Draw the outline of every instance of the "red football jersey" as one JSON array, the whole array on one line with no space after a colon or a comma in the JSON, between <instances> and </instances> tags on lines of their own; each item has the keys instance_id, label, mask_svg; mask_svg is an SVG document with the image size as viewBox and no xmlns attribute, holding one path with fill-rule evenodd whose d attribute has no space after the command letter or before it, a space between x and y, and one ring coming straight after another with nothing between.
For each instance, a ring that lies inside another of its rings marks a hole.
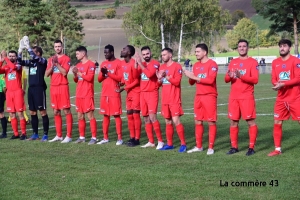
<instances>
[{"instance_id":1,"label":"red football jersey","mask_svg":"<svg viewBox=\"0 0 300 200\"><path fill-rule=\"evenodd\" d=\"M156 71L160 69L159 68L160 65L158 61L152 59L149 63L143 62L143 67L144 65L145 69L141 70L141 75L140 88L142 92L146 92L155 91L158 89Z\"/></svg>"},{"instance_id":2,"label":"red football jersey","mask_svg":"<svg viewBox=\"0 0 300 200\"><path fill-rule=\"evenodd\" d=\"M68 80L67 76L63 76L57 67L55 66L53 70L53 72L51 76L51 80L50 85L66 85L68 84ZM70 67L70 58L67 56L66 55L62 55L62 56L58 58L58 62L67 72L68 74ZM52 67L52 57L48 59L48 63L47 70Z\"/></svg>"},{"instance_id":3,"label":"red football jersey","mask_svg":"<svg viewBox=\"0 0 300 200\"><path fill-rule=\"evenodd\" d=\"M295 100L299 101L300 99L300 59L294 56L290 55L290 56L287 60L283 61L280 57L272 61L272 83L274 86L278 82L284 82L285 86L279 90L278 89L277 100L280 101L295 101Z\"/></svg>"},{"instance_id":4,"label":"red football jersey","mask_svg":"<svg viewBox=\"0 0 300 200\"><path fill-rule=\"evenodd\" d=\"M77 83L76 90L76 98L87 98L94 97L94 83L95 67L95 63L89 60L85 63L80 62L75 66L78 68L78 72L81 72L82 74L83 75L74 77L74 81Z\"/></svg>"},{"instance_id":5,"label":"red football jersey","mask_svg":"<svg viewBox=\"0 0 300 200\"><path fill-rule=\"evenodd\" d=\"M195 80L189 79L189 82L192 86L195 82L196 84L196 94L205 95L210 95L217 96L217 92L216 79L218 70L218 66L216 62L210 59L208 61L204 63L198 62L195 63L193 67L193 71L194 75L201 79L200 82L196 82Z\"/></svg>"},{"instance_id":6,"label":"red football jersey","mask_svg":"<svg viewBox=\"0 0 300 200\"><path fill-rule=\"evenodd\" d=\"M121 61L121 67L123 76L122 77L122 82L126 83L125 84L125 89L128 93L129 94L131 92L139 93L140 91L140 83L138 73L139 75L139 70L135 68L135 60L131 58L130 62L126 63L125 59Z\"/></svg>"},{"instance_id":7,"label":"red football jersey","mask_svg":"<svg viewBox=\"0 0 300 200\"><path fill-rule=\"evenodd\" d=\"M17 63L13 63L6 57L5 56L6 65L2 67L3 63L1 61L0 64L0 74L5 74L5 81L7 90L11 91L15 91L21 89L22 89L22 67L20 66L19 70L17 67Z\"/></svg>"},{"instance_id":8,"label":"red football jersey","mask_svg":"<svg viewBox=\"0 0 300 200\"><path fill-rule=\"evenodd\" d=\"M102 75L101 71L99 72L98 79L99 82L102 82L102 87L101 96L118 97L120 97L120 93L116 92L117 89L120 89L119 85L119 81L120 83L122 77L121 66L121 61L118 59L113 60L115 61L109 61L107 60L102 62L100 66L101 68L106 67L108 71L107 75L104 78Z\"/></svg>"},{"instance_id":9,"label":"red football jersey","mask_svg":"<svg viewBox=\"0 0 300 200\"><path fill-rule=\"evenodd\" d=\"M229 65L228 70L233 71L238 70L242 76L239 78L236 77L230 78L228 74L226 73L225 77L225 81L226 83L231 82L230 99L247 99L253 97L254 93L254 84L258 84L259 72L258 62L254 59L250 57L246 59L244 59L236 58L231 60L230 64Z\"/></svg>"},{"instance_id":10,"label":"red football jersey","mask_svg":"<svg viewBox=\"0 0 300 200\"><path fill-rule=\"evenodd\" d=\"M166 74L166 76L168 76L171 78L168 80L165 78L163 78L162 83L162 91L161 95L162 99L162 104L177 104L181 103L181 86L182 72L182 68L180 64L176 62L174 62L169 66L168 66L165 64L161 65L160 70L165 70Z\"/></svg>"}]
</instances>

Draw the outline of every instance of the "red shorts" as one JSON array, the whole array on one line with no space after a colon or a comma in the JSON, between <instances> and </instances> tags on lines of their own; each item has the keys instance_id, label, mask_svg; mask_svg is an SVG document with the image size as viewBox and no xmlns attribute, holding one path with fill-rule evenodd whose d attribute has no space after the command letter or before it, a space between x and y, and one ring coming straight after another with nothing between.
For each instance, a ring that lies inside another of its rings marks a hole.
<instances>
[{"instance_id":1,"label":"red shorts","mask_svg":"<svg viewBox=\"0 0 300 200\"><path fill-rule=\"evenodd\" d=\"M241 117L241 115L244 120L255 119L256 117L256 106L255 102L254 97L251 99L229 99L228 112L228 118L232 120L240 120Z\"/></svg>"},{"instance_id":2,"label":"red shorts","mask_svg":"<svg viewBox=\"0 0 300 200\"><path fill-rule=\"evenodd\" d=\"M140 97L140 102L142 114L142 116L148 116L150 114L155 114L157 113L158 101L159 98L158 91L153 91L151 92L141 92Z\"/></svg>"},{"instance_id":3,"label":"red shorts","mask_svg":"<svg viewBox=\"0 0 300 200\"><path fill-rule=\"evenodd\" d=\"M113 116L114 115L120 115L122 114L121 99L122 98L117 97L113 97L103 96L101 97L100 98L100 112L98 113L105 115Z\"/></svg>"},{"instance_id":4,"label":"red shorts","mask_svg":"<svg viewBox=\"0 0 300 200\"><path fill-rule=\"evenodd\" d=\"M135 92L130 92L130 94L127 94L126 101L126 110L140 110L140 93L138 92L139 93Z\"/></svg>"},{"instance_id":5,"label":"red shorts","mask_svg":"<svg viewBox=\"0 0 300 200\"><path fill-rule=\"evenodd\" d=\"M194 99L194 118L195 120L204 121L216 121L217 119L217 100L216 96L204 95L196 95Z\"/></svg>"},{"instance_id":6,"label":"red shorts","mask_svg":"<svg viewBox=\"0 0 300 200\"><path fill-rule=\"evenodd\" d=\"M50 88L51 106L54 109L59 110L67 108L70 108L70 99L69 86L67 85L60 85L58 86L51 86Z\"/></svg>"},{"instance_id":7,"label":"red shorts","mask_svg":"<svg viewBox=\"0 0 300 200\"><path fill-rule=\"evenodd\" d=\"M274 107L274 119L277 120L288 120L290 117L291 114L293 120L295 120L300 121L300 106L299 108L300 103L299 101L287 102L280 101L276 101Z\"/></svg>"},{"instance_id":8,"label":"red shorts","mask_svg":"<svg viewBox=\"0 0 300 200\"><path fill-rule=\"evenodd\" d=\"M11 91L7 90L6 95L6 102L7 112L22 112L27 109L26 108L24 98L24 91L21 89L20 89L16 91Z\"/></svg>"},{"instance_id":9,"label":"red shorts","mask_svg":"<svg viewBox=\"0 0 300 200\"><path fill-rule=\"evenodd\" d=\"M76 112L83 113L85 113L95 110L94 102L94 98L92 97L88 98L76 98L75 100L76 108Z\"/></svg>"},{"instance_id":10,"label":"red shorts","mask_svg":"<svg viewBox=\"0 0 300 200\"><path fill-rule=\"evenodd\" d=\"M162 105L162 109L161 113L162 115L165 119L169 119L175 116L180 116L184 114L182 107L182 105L180 104L164 104Z\"/></svg>"}]
</instances>

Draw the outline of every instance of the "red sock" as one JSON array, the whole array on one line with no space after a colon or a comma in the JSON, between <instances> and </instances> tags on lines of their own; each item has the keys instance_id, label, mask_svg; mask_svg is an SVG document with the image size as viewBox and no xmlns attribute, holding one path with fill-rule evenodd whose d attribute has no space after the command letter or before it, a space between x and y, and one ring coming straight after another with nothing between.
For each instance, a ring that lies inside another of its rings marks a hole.
<instances>
[{"instance_id":1,"label":"red sock","mask_svg":"<svg viewBox=\"0 0 300 200\"><path fill-rule=\"evenodd\" d=\"M92 138L96 138L97 136L97 126L96 119L94 118L90 120L90 129L92 134Z\"/></svg>"},{"instance_id":2,"label":"red sock","mask_svg":"<svg viewBox=\"0 0 300 200\"><path fill-rule=\"evenodd\" d=\"M176 130L178 135L181 142L181 145L186 145L185 138L184 130L184 126L181 124L180 124L176 126Z\"/></svg>"},{"instance_id":3,"label":"red sock","mask_svg":"<svg viewBox=\"0 0 300 200\"><path fill-rule=\"evenodd\" d=\"M130 138L135 138L135 134L134 123L134 119L132 114L128 114L127 116L128 120L128 127L130 134Z\"/></svg>"},{"instance_id":4,"label":"red sock","mask_svg":"<svg viewBox=\"0 0 300 200\"><path fill-rule=\"evenodd\" d=\"M166 133L167 143L169 146L173 146L173 136L174 132L173 125L171 124L166 124Z\"/></svg>"},{"instance_id":5,"label":"red sock","mask_svg":"<svg viewBox=\"0 0 300 200\"><path fill-rule=\"evenodd\" d=\"M72 138L72 133L73 119L71 112L70 114L67 114L66 117L67 131L67 136L70 138Z\"/></svg>"},{"instance_id":6,"label":"red sock","mask_svg":"<svg viewBox=\"0 0 300 200\"><path fill-rule=\"evenodd\" d=\"M217 130L217 126L215 124L213 125L209 125L209 148L212 149L214 148L214 145L216 137Z\"/></svg>"},{"instance_id":7,"label":"red sock","mask_svg":"<svg viewBox=\"0 0 300 200\"><path fill-rule=\"evenodd\" d=\"M118 140L122 140L122 118L121 120L120 116L117 116L116 118L115 116L116 130L118 136Z\"/></svg>"},{"instance_id":8,"label":"red sock","mask_svg":"<svg viewBox=\"0 0 300 200\"><path fill-rule=\"evenodd\" d=\"M55 123L56 130L56 134L58 137L62 137L62 120L61 115L55 115L54 119Z\"/></svg>"},{"instance_id":9,"label":"red sock","mask_svg":"<svg viewBox=\"0 0 300 200\"><path fill-rule=\"evenodd\" d=\"M82 119L78 121L78 126L80 137L85 137L85 133L86 125L85 119Z\"/></svg>"},{"instance_id":10,"label":"red sock","mask_svg":"<svg viewBox=\"0 0 300 200\"><path fill-rule=\"evenodd\" d=\"M255 145L257 137L258 131L258 129L257 125L253 125L255 126L250 126L248 131L249 133L249 138L250 142L249 144L249 148L252 148L253 149Z\"/></svg>"},{"instance_id":11,"label":"red sock","mask_svg":"<svg viewBox=\"0 0 300 200\"><path fill-rule=\"evenodd\" d=\"M202 148L202 144L203 136L204 129L202 124L196 124L195 126L195 130L196 146L198 148Z\"/></svg>"},{"instance_id":12,"label":"red sock","mask_svg":"<svg viewBox=\"0 0 300 200\"><path fill-rule=\"evenodd\" d=\"M21 133L25 135L26 135L26 122L25 118L21 120L20 119L20 123Z\"/></svg>"},{"instance_id":13,"label":"red sock","mask_svg":"<svg viewBox=\"0 0 300 200\"><path fill-rule=\"evenodd\" d=\"M157 139L159 142L163 142L161 129L160 124L158 120L157 120L153 123L152 123L154 130L156 134Z\"/></svg>"},{"instance_id":14,"label":"red sock","mask_svg":"<svg viewBox=\"0 0 300 200\"><path fill-rule=\"evenodd\" d=\"M135 139L139 140L141 135L141 123L142 125L140 114L138 113L133 113L134 122L135 132Z\"/></svg>"},{"instance_id":15,"label":"red sock","mask_svg":"<svg viewBox=\"0 0 300 200\"><path fill-rule=\"evenodd\" d=\"M282 124L274 124L273 133L274 142L275 148L277 148L281 147L282 133Z\"/></svg>"},{"instance_id":16,"label":"red sock","mask_svg":"<svg viewBox=\"0 0 300 200\"><path fill-rule=\"evenodd\" d=\"M145 125L145 129L148 139L150 143L154 143L153 128L153 126L151 122L150 123L146 123Z\"/></svg>"},{"instance_id":17,"label":"red sock","mask_svg":"<svg viewBox=\"0 0 300 200\"><path fill-rule=\"evenodd\" d=\"M110 116L106 115L105 114L103 120L102 124L103 134L103 138L106 140L108 140L108 133L110 122Z\"/></svg>"},{"instance_id":18,"label":"red sock","mask_svg":"<svg viewBox=\"0 0 300 200\"><path fill-rule=\"evenodd\" d=\"M231 146L234 148L238 148L238 135L239 129L237 125L237 127L231 126L230 129L230 134Z\"/></svg>"},{"instance_id":19,"label":"red sock","mask_svg":"<svg viewBox=\"0 0 300 200\"><path fill-rule=\"evenodd\" d=\"M18 123L17 118L11 118L11 125L15 136L18 136L19 135L18 130Z\"/></svg>"}]
</instances>

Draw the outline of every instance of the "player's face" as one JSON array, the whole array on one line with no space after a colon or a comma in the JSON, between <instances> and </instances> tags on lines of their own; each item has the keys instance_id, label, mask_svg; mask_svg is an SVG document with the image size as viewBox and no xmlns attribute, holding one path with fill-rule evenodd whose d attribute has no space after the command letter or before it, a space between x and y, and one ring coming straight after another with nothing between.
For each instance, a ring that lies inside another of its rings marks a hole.
<instances>
[{"instance_id":1,"label":"player's face","mask_svg":"<svg viewBox=\"0 0 300 200\"><path fill-rule=\"evenodd\" d=\"M54 43L54 49L56 53L57 54L61 54L62 52L62 44L60 43Z\"/></svg>"},{"instance_id":2,"label":"player's face","mask_svg":"<svg viewBox=\"0 0 300 200\"><path fill-rule=\"evenodd\" d=\"M108 49L104 49L104 55L107 60L109 60L114 56L114 52L110 52L110 50Z\"/></svg>"},{"instance_id":3,"label":"player's face","mask_svg":"<svg viewBox=\"0 0 300 200\"><path fill-rule=\"evenodd\" d=\"M206 51L205 51L200 48L196 48L195 53L197 60L199 60L204 59L202 58L206 55Z\"/></svg>"},{"instance_id":4,"label":"player's face","mask_svg":"<svg viewBox=\"0 0 300 200\"><path fill-rule=\"evenodd\" d=\"M246 56L248 52L248 47L246 42L240 42L238 45L238 52L240 56Z\"/></svg>"},{"instance_id":5,"label":"player's face","mask_svg":"<svg viewBox=\"0 0 300 200\"><path fill-rule=\"evenodd\" d=\"M151 51L149 49L145 49L147 50L143 50L142 53L141 51L143 59L147 62L149 62L151 60L152 54L151 56Z\"/></svg>"},{"instance_id":6,"label":"player's face","mask_svg":"<svg viewBox=\"0 0 300 200\"><path fill-rule=\"evenodd\" d=\"M279 50L280 56L284 57L290 53L290 48L292 47L290 47L286 44L282 44L279 46Z\"/></svg>"},{"instance_id":7,"label":"player's face","mask_svg":"<svg viewBox=\"0 0 300 200\"><path fill-rule=\"evenodd\" d=\"M161 53L162 61L164 62L168 62L170 60L171 56L171 54L167 51L162 51Z\"/></svg>"},{"instance_id":8,"label":"player's face","mask_svg":"<svg viewBox=\"0 0 300 200\"><path fill-rule=\"evenodd\" d=\"M32 49L33 52L38 56L40 56L40 54L36 49Z\"/></svg>"},{"instance_id":9,"label":"player's face","mask_svg":"<svg viewBox=\"0 0 300 200\"><path fill-rule=\"evenodd\" d=\"M9 60L14 63L14 61L15 63L17 59L17 55L14 53L9 53L8 56Z\"/></svg>"},{"instance_id":10,"label":"player's face","mask_svg":"<svg viewBox=\"0 0 300 200\"><path fill-rule=\"evenodd\" d=\"M127 46L123 48L121 52L121 58L127 57L128 56L130 52L128 47Z\"/></svg>"},{"instance_id":11,"label":"player's face","mask_svg":"<svg viewBox=\"0 0 300 200\"><path fill-rule=\"evenodd\" d=\"M85 55L85 52L83 51L76 51L76 57L78 61L79 59L79 61L83 59Z\"/></svg>"}]
</instances>

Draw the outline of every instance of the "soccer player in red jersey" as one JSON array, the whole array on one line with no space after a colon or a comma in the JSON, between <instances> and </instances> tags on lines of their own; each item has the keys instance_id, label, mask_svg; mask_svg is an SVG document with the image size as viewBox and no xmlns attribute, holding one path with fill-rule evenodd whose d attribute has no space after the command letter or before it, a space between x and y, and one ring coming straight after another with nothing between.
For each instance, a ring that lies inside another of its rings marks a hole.
<instances>
[{"instance_id":1,"label":"soccer player in red jersey","mask_svg":"<svg viewBox=\"0 0 300 200\"><path fill-rule=\"evenodd\" d=\"M145 124L145 129L149 142L141 147L145 148L150 147L155 147L153 132L153 127L156 134L158 142L156 149L161 149L164 145L159 121L157 119L157 111L159 95L158 92L157 78L156 74L159 69L160 63L156 60L152 59L151 49L147 46L141 47L142 56L145 62L143 62L139 54L136 54L136 61L138 62L141 72L140 91L141 89L140 99L141 109Z\"/></svg>"},{"instance_id":2,"label":"soccer player in red jersey","mask_svg":"<svg viewBox=\"0 0 300 200\"><path fill-rule=\"evenodd\" d=\"M98 76L98 82L102 83L102 88L100 100L100 112L103 116L102 128L103 130L103 139L96 144L104 144L109 142L108 132L110 123L110 116L114 116L116 127L116 132L118 137L116 145L123 145L122 134L122 120L120 116L122 113L121 96L119 92L117 92L120 88L119 84L122 78L121 65L121 61L115 58L114 53L114 47L110 44L104 47L104 55L106 60L101 63L101 71Z\"/></svg>"},{"instance_id":3,"label":"soccer player in red jersey","mask_svg":"<svg viewBox=\"0 0 300 200\"><path fill-rule=\"evenodd\" d=\"M181 86L182 72L182 68L180 64L172 60L173 50L169 48L164 48L161 53L162 59L164 63L160 68L160 72L158 74L158 82L162 87L162 94L161 92L162 98L161 102L162 110L162 114L165 119L166 127L166 132L167 144L159 150L167 150L174 149L173 142L173 137L174 131L172 121L176 128L181 144L179 151L181 153L186 151L186 145L184 131L184 127L180 120L180 116L184 115L181 103Z\"/></svg>"},{"instance_id":4,"label":"soccer player in red jersey","mask_svg":"<svg viewBox=\"0 0 300 200\"><path fill-rule=\"evenodd\" d=\"M89 141L88 145L96 144L97 138L96 140L97 135L96 118L95 120L94 113L95 108L94 103L94 79L95 71L96 67L94 63L88 59L86 46L79 46L76 50L76 57L79 62L73 69L72 71L74 75L74 80L77 84L76 89L76 108L78 119L78 127L80 136L75 143L81 143L85 142L85 130L86 126L85 115L86 115L90 122L90 128L92 136L91 140Z\"/></svg>"},{"instance_id":5,"label":"soccer player in red jersey","mask_svg":"<svg viewBox=\"0 0 300 200\"><path fill-rule=\"evenodd\" d=\"M248 42L242 39L238 41L238 49L239 57L231 60L228 68L228 72L225 76L225 83L231 83L231 88L229 98L228 113L228 117L230 120L230 132L231 148L226 154L233 154L238 152L238 145L239 121L241 117L246 121L248 125L249 139L249 148L246 154L246 157L255 154L254 148L258 132L258 129L255 121L256 115L256 109L254 95L254 85L258 83L259 75L259 69L258 64L256 60L248 56Z\"/></svg>"},{"instance_id":6,"label":"soccer player in red jersey","mask_svg":"<svg viewBox=\"0 0 300 200\"><path fill-rule=\"evenodd\" d=\"M24 140L27 138L26 133L26 121L24 117L23 112L25 109L24 96L25 92L22 88L22 83L21 79L22 75L22 66L17 63L17 51L8 51L8 59L6 51L2 51L0 61L0 74L5 74L5 79L7 91L6 94L6 102L7 112L10 114L12 130L13 130L14 134L10 139L15 139L20 138L20 140ZM21 136L19 135L18 130L18 122L16 116L16 112L19 118L21 130ZM6 65L2 66L4 61L6 62Z\"/></svg>"},{"instance_id":7,"label":"soccer player in red jersey","mask_svg":"<svg viewBox=\"0 0 300 200\"><path fill-rule=\"evenodd\" d=\"M216 81L218 66L215 61L208 58L208 48L206 44L202 43L196 46L195 54L198 61L194 64L192 72L185 70L184 73L189 79L190 86L196 84L196 93L194 101L195 134L196 142L196 146L192 149L186 152L188 153L199 152L203 151L202 142L204 129L203 125L203 121L207 121L209 126L209 145L207 155L214 154L214 146L216 135L217 129L216 125L217 117L217 92Z\"/></svg>"},{"instance_id":8,"label":"soccer player in red jersey","mask_svg":"<svg viewBox=\"0 0 300 200\"><path fill-rule=\"evenodd\" d=\"M275 156L281 154L282 128L283 121L289 119L291 114L293 120L297 120L300 124L300 68L300 61L297 57L290 55L291 45L292 47L292 41L285 39L283 39L278 42L279 48L280 57L272 61L272 78L273 90L278 91L277 96L274 107L274 119L273 136L274 140L275 150L268 154L268 156Z\"/></svg>"},{"instance_id":9,"label":"soccer player in red jersey","mask_svg":"<svg viewBox=\"0 0 300 200\"><path fill-rule=\"evenodd\" d=\"M137 65L136 61L132 58L135 53L135 48L130 45L126 45L121 52L121 57L125 59L121 61L121 68L123 76L122 81L125 85L124 89L125 89L127 93L126 100L126 106L128 123L128 127L130 134L130 139L127 144L127 146L132 147L140 145L141 126L140 109L140 83Z\"/></svg>"},{"instance_id":10,"label":"soccer player in red jersey","mask_svg":"<svg viewBox=\"0 0 300 200\"><path fill-rule=\"evenodd\" d=\"M48 142L62 141L62 143L67 143L72 141L72 131L73 119L72 114L70 110L71 105L70 104L69 84L67 76L70 68L70 59L67 55L63 54L62 47L63 42L57 39L54 43L54 49L56 53L55 55L48 59L48 64L47 69L45 74L47 77L51 76L50 87L51 106L54 112L54 118L56 130L56 136ZM62 123L61 110L63 110L65 114L66 118L67 130L67 135L63 141L62 132Z\"/></svg>"}]
</instances>

